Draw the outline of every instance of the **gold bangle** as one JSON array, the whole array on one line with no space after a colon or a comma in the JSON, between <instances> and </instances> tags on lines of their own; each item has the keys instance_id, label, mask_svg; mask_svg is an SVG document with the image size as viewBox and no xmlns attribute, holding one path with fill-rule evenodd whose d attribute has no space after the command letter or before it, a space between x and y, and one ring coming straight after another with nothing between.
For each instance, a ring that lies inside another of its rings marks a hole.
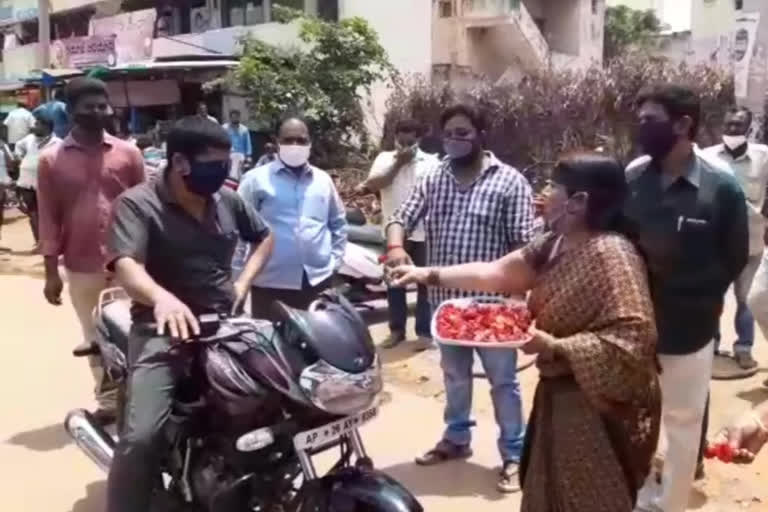
<instances>
[{"instance_id":1,"label":"gold bangle","mask_svg":"<svg viewBox=\"0 0 768 512\"><path fill-rule=\"evenodd\" d=\"M428 272L426 282L427 286L435 287L439 286L440 280L440 275L439 268L431 267Z\"/></svg>"}]
</instances>

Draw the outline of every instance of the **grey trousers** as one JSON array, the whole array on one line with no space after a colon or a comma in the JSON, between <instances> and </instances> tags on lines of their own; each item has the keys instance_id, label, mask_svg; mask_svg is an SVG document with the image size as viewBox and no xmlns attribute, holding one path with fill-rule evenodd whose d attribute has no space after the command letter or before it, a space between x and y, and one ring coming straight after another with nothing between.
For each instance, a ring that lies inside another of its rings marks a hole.
<instances>
[{"instance_id":1,"label":"grey trousers","mask_svg":"<svg viewBox=\"0 0 768 512\"><path fill-rule=\"evenodd\" d=\"M175 385L181 374L183 363L180 356L169 352L171 345L170 338L154 336L144 328L134 326L131 332L128 357L131 364L131 371L127 386L127 404L124 412L125 419L108 478L107 497L107 512L146 512L149 508L153 487L158 481L158 471L159 459L164 450L163 427L171 414Z\"/></svg>"}]
</instances>

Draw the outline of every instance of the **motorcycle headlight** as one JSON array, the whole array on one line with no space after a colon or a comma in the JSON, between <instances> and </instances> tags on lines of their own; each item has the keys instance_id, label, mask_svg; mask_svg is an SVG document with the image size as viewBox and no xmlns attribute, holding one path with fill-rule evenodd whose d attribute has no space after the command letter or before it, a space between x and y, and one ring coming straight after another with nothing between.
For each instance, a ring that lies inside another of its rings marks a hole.
<instances>
[{"instance_id":1,"label":"motorcycle headlight","mask_svg":"<svg viewBox=\"0 0 768 512\"><path fill-rule=\"evenodd\" d=\"M301 372L299 383L303 391L316 407L329 413L339 415L348 415L356 413L371 406L383 387L383 383L381 375L381 365L377 355L374 361L369 369L361 373L351 374L334 367L322 360L310 365Z\"/></svg>"}]
</instances>

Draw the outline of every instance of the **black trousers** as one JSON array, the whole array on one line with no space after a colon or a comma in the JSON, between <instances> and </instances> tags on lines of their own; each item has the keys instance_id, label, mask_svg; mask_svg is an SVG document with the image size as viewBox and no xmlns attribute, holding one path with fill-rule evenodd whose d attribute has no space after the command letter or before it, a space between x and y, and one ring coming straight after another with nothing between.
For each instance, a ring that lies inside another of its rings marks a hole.
<instances>
[{"instance_id":1,"label":"black trousers","mask_svg":"<svg viewBox=\"0 0 768 512\"><path fill-rule=\"evenodd\" d=\"M253 318L258 318L273 321L277 320L272 309L272 305L274 301L280 301L293 308L305 310L318 296L322 292L330 287L333 279L330 277L314 286L309 283L306 273L304 273L302 280L302 288L298 290L252 287L251 292L251 313Z\"/></svg>"},{"instance_id":2,"label":"black trousers","mask_svg":"<svg viewBox=\"0 0 768 512\"><path fill-rule=\"evenodd\" d=\"M29 218L30 226L35 242L38 242L39 238L38 223L38 209L36 189L18 187L16 190L20 201L26 210Z\"/></svg>"}]
</instances>

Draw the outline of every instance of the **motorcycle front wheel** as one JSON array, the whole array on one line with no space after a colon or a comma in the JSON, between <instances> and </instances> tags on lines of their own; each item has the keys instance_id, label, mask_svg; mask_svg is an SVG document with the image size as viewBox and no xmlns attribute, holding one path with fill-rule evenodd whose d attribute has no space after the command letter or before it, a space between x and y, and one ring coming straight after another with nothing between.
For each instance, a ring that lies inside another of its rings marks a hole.
<instances>
[{"instance_id":1,"label":"motorcycle front wheel","mask_svg":"<svg viewBox=\"0 0 768 512\"><path fill-rule=\"evenodd\" d=\"M307 482L301 490L295 512L423 512L423 508L416 498L401 484L389 476L379 471L348 467L331 473L320 479Z\"/></svg>"}]
</instances>

